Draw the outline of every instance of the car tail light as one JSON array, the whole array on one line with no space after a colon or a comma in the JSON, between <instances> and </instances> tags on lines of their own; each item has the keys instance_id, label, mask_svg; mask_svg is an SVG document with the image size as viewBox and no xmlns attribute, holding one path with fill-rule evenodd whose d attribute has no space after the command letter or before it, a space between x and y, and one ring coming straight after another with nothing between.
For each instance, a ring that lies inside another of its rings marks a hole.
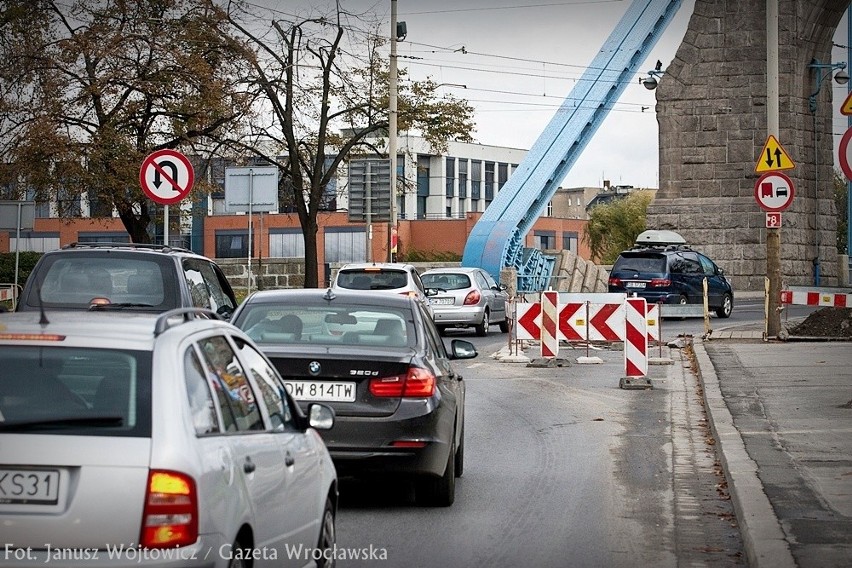
<instances>
[{"instance_id":1,"label":"car tail light","mask_svg":"<svg viewBox=\"0 0 852 568\"><path fill-rule=\"evenodd\" d=\"M671 280L663 278L654 278L649 282L649 287L669 287L671 284Z\"/></svg>"},{"instance_id":2,"label":"car tail light","mask_svg":"<svg viewBox=\"0 0 852 568\"><path fill-rule=\"evenodd\" d=\"M151 470L148 479L142 522L140 545L147 548L167 548L190 545L198 540L198 499L195 482L190 476L179 472L160 470Z\"/></svg>"},{"instance_id":3,"label":"car tail light","mask_svg":"<svg viewBox=\"0 0 852 568\"><path fill-rule=\"evenodd\" d=\"M436 383L436 377L430 372L421 368L411 367L405 376L401 375L371 378L369 389L373 396L381 398L386 397L428 398L433 395Z\"/></svg>"},{"instance_id":4,"label":"car tail light","mask_svg":"<svg viewBox=\"0 0 852 568\"><path fill-rule=\"evenodd\" d=\"M397 448L410 448L417 449L425 447L427 445L426 442L421 441L403 440L394 440L390 445Z\"/></svg>"},{"instance_id":5,"label":"car tail light","mask_svg":"<svg viewBox=\"0 0 852 568\"><path fill-rule=\"evenodd\" d=\"M623 285L621 279L616 277L610 277L608 282L610 286L613 286L620 287Z\"/></svg>"},{"instance_id":6,"label":"car tail light","mask_svg":"<svg viewBox=\"0 0 852 568\"><path fill-rule=\"evenodd\" d=\"M480 302L481 298L481 294L477 290L473 290L467 294L464 300L463 305L476 305Z\"/></svg>"}]
</instances>

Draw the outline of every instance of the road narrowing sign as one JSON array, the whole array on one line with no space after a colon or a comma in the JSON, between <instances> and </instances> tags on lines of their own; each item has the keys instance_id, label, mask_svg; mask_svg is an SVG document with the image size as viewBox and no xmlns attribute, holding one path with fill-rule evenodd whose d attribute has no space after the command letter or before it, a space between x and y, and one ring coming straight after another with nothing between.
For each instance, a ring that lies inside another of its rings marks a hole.
<instances>
[{"instance_id":1,"label":"road narrowing sign","mask_svg":"<svg viewBox=\"0 0 852 568\"><path fill-rule=\"evenodd\" d=\"M796 167L789 155L773 135L769 135L761 153L757 160L754 170L758 173L773 171L788 170Z\"/></svg>"},{"instance_id":2,"label":"road narrowing sign","mask_svg":"<svg viewBox=\"0 0 852 568\"><path fill-rule=\"evenodd\" d=\"M188 158L181 153L170 149L163 149L154 152L145 158L140 169L140 184L145 194L154 201L160 204L167 205L173 204L182 200L188 195L194 184L194 169Z\"/></svg>"}]
</instances>

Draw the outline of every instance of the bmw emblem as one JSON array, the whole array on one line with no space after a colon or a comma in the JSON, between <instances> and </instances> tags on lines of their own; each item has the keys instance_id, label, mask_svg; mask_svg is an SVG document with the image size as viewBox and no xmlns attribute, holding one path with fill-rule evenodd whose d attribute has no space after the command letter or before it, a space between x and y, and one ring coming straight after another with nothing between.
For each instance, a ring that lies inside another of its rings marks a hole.
<instances>
[{"instance_id":1,"label":"bmw emblem","mask_svg":"<svg viewBox=\"0 0 852 568\"><path fill-rule=\"evenodd\" d=\"M321 371L321 366L319 362L317 361L311 361L309 364L308 368L310 375L315 376L319 375Z\"/></svg>"}]
</instances>

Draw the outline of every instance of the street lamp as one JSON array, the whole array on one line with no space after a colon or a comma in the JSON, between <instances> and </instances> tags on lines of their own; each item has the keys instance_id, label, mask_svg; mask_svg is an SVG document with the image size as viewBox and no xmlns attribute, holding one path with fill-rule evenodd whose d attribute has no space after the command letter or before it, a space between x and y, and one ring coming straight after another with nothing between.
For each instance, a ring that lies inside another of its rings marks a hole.
<instances>
[{"instance_id":1,"label":"street lamp","mask_svg":"<svg viewBox=\"0 0 852 568\"><path fill-rule=\"evenodd\" d=\"M656 64L655 69L647 71L649 77L640 78L640 83L648 90L655 90L658 85L658 81L657 77L661 77L665 72L661 70L662 62L658 60Z\"/></svg>"},{"instance_id":2,"label":"street lamp","mask_svg":"<svg viewBox=\"0 0 852 568\"><path fill-rule=\"evenodd\" d=\"M814 286L820 286L820 256L821 236L819 224L819 138L817 115L817 106L818 98L823 82L826 78L831 77L832 71L839 70L834 76L835 82L841 85L846 84L849 80L849 75L845 72L846 62L822 63L815 58L807 66L815 71L814 78L815 90L809 97L809 110L813 114L815 178L814 189L814 217L815 239L815 256L813 260L814 270Z\"/></svg>"}]
</instances>

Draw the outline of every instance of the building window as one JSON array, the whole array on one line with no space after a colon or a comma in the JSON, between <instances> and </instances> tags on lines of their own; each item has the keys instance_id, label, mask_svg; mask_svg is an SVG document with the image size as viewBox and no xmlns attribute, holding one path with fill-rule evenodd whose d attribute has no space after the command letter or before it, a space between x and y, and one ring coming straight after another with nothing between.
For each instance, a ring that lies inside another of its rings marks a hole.
<instances>
[{"instance_id":1,"label":"building window","mask_svg":"<svg viewBox=\"0 0 852 568\"><path fill-rule=\"evenodd\" d=\"M471 163L471 200L479 200L481 197L481 166L482 162L474 159ZM473 208L475 211L476 207Z\"/></svg>"},{"instance_id":2,"label":"building window","mask_svg":"<svg viewBox=\"0 0 852 568\"><path fill-rule=\"evenodd\" d=\"M492 201L494 197L495 166L494 162L485 161L485 179L484 188L486 205Z\"/></svg>"},{"instance_id":3,"label":"building window","mask_svg":"<svg viewBox=\"0 0 852 568\"><path fill-rule=\"evenodd\" d=\"M298 229L271 229L269 237L269 256L273 258L304 258L305 252L305 248L304 237L302 231Z\"/></svg>"},{"instance_id":4,"label":"building window","mask_svg":"<svg viewBox=\"0 0 852 568\"><path fill-rule=\"evenodd\" d=\"M454 190L455 182L455 158L451 158L447 157L446 160L446 197L453 197L455 194Z\"/></svg>"},{"instance_id":5,"label":"building window","mask_svg":"<svg viewBox=\"0 0 852 568\"><path fill-rule=\"evenodd\" d=\"M553 215L553 204L552 200L547 202L546 211L545 216L550 217L554 216Z\"/></svg>"},{"instance_id":6,"label":"building window","mask_svg":"<svg viewBox=\"0 0 852 568\"><path fill-rule=\"evenodd\" d=\"M555 231L535 231L533 237L533 247L542 250L554 250L556 247L556 236Z\"/></svg>"},{"instance_id":7,"label":"building window","mask_svg":"<svg viewBox=\"0 0 852 568\"><path fill-rule=\"evenodd\" d=\"M223 230L215 232L215 254L217 258L246 258L248 255L248 232L237 230Z\"/></svg>"},{"instance_id":8,"label":"building window","mask_svg":"<svg viewBox=\"0 0 852 568\"><path fill-rule=\"evenodd\" d=\"M568 250L574 252L578 252L578 232L563 232L563 249Z\"/></svg>"},{"instance_id":9,"label":"building window","mask_svg":"<svg viewBox=\"0 0 852 568\"><path fill-rule=\"evenodd\" d=\"M508 164L504 163L498 163L498 182L497 187L498 193L506 183L508 179Z\"/></svg>"},{"instance_id":10,"label":"building window","mask_svg":"<svg viewBox=\"0 0 852 568\"><path fill-rule=\"evenodd\" d=\"M125 232L78 232L77 241L81 243L100 243L119 242L126 243L130 242L130 236Z\"/></svg>"},{"instance_id":11,"label":"building window","mask_svg":"<svg viewBox=\"0 0 852 568\"><path fill-rule=\"evenodd\" d=\"M459 192L458 190L459 199L466 199L468 195L467 189L468 173L468 160L464 159L460 159L458 164L459 180Z\"/></svg>"},{"instance_id":12,"label":"building window","mask_svg":"<svg viewBox=\"0 0 852 568\"><path fill-rule=\"evenodd\" d=\"M339 227L334 227L325 229L324 236L325 245L324 249L325 263L328 264L354 262L362 262L366 260L366 236L364 227L347 228Z\"/></svg>"},{"instance_id":13,"label":"building window","mask_svg":"<svg viewBox=\"0 0 852 568\"><path fill-rule=\"evenodd\" d=\"M42 253L60 248L60 238L58 233L21 232L20 238L20 242L17 241L17 231L9 231L9 241L10 251L30 251Z\"/></svg>"}]
</instances>

